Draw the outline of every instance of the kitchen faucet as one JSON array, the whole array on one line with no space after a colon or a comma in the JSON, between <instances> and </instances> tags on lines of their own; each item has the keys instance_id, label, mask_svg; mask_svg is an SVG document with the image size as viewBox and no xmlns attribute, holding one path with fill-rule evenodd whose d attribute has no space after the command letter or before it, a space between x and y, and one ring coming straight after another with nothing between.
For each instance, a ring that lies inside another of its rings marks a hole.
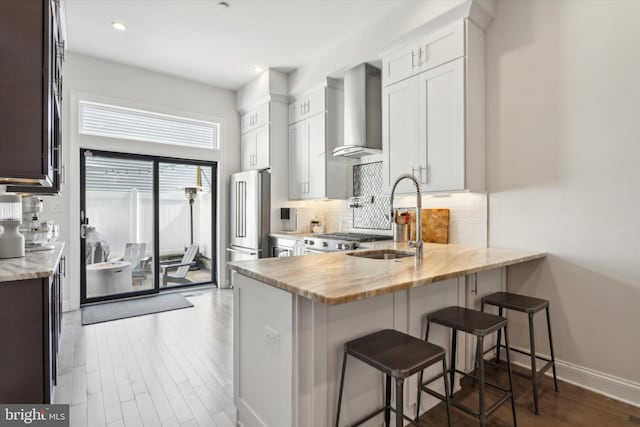
<instances>
[{"instance_id":1,"label":"kitchen faucet","mask_svg":"<svg viewBox=\"0 0 640 427\"><path fill-rule=\"evenodd\" d=\"M399 182L404 179L408 179L412 181L416 188L416 225L417 223L415 240L409 242L409 247L415 247L415 258L416 262L420 262L423 257L422 227L421 202L421 196L420 185L414 176L410 174L403 174L396 179L392 187L390 199L390 220L394 222L394 212L393 203L395 190Z\"/></svg>"}]
</instances>

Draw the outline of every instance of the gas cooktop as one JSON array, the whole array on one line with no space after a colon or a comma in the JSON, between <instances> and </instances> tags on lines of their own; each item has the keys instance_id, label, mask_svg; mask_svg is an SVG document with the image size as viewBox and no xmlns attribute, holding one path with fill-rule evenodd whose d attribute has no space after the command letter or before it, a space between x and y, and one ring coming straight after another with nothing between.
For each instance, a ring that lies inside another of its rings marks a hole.
<instances>
[{"instance_id":1,"label":"gas cooktop","mask_svg":"<svg viewBox=\"0 0 640 427\"><path fill-rule=\"evenodd\" d=\"M371 242L383 240L390 240L392 236L357 233L327 233L325 234L316 234L312 237L304 239L305 248L308 253L319 252L332 252L344 250L351 250L355 249L363 242Z\"/></svg>"}]
</instances>

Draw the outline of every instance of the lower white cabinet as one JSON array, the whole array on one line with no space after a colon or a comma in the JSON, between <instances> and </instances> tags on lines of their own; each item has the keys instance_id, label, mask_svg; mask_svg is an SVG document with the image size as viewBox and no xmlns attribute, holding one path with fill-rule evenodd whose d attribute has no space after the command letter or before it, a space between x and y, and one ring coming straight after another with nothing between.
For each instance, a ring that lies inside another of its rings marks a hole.
<instances>
[{"instance_id":1,"label":"lower white cabinet","mask_svg":"<svg viewBox=\"0 0 640 427\"><path fill-rule=\"evenodd\" d=\"M270 125L267 124L246 133L241 136L241 160L242 170L261 169L268 168L270 165Z\"/></svg>"},{"instance_id":2,"label":"lower white cabinet","mask_svg":"<svg viewBox=\"0 0 640 427\"><path fill-rule=\"evenodd\" d=\"M282 290L239 273L233 272L234 303L234 401L238 411L238 424L247 427L270 426L323 427L334 424L344 344L348 340L388 327L423 339L426 329L425 315L449 306L465 306L479 309L480 297L502 288L505 267L467 276L456 277L413 288L337 305L326 305ZM342 406L341 425L349 425L378 407L383 398L382 376L374 369L349 358ZM476 339L459 331L456 364L459 370L472 371ZM451 329L441 325L431 324L429 341L443 347L447 353L447 365L450 366ZM417 379L414 375L405 384L405 414L415 414L417 399ZM420 414L440 402L423 393ZM441 367L437 365L425 370L425 379L439 374ZM442 394L444 387L439 380L431 385ZM383 425L383 417L379 414L370 425ZM456 375L454 390L459 390L460 375Z\"/></svg>"}]
</instances>

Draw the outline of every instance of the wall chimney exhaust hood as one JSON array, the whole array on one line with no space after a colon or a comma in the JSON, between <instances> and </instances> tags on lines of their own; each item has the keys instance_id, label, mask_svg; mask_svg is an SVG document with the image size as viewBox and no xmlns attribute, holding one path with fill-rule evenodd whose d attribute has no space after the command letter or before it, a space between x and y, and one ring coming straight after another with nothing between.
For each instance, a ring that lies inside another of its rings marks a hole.
<instances>
[{"instance_id":1,"label":"wall chimney exhaust hood","mask_svg":"<svg viewBox=\"0 0 640 427\"><path fill-rule=\"evenodd\" d=\"M365 62L347 71L344 78L344 145L337 147L333 150L333 155L337 156L357 158L368 155L382 153L381 118L381 70Z\"/></svg>"}]
</instances>

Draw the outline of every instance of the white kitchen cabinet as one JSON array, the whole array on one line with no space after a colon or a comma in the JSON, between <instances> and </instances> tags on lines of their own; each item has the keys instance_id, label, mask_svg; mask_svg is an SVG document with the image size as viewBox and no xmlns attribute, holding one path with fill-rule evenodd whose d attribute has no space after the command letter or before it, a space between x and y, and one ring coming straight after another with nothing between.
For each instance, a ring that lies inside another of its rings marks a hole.
<instances>
[{"instance_id":1,"label":"white kitchen cabinet","mask_svg":"<svg viewBox=\"0 0 640 427\"><path fill-rule=\"evenodd\" d=\"M308 178L308 131L306 122L300 122L290 126L289 127L289 199L295 200L302 199L307 192Z\"/></svg>"},{"instance_id":2,"label":"white kitchen cabinet","mask_svg":"<svg viewBox=\"0 0 640 427\"><path fill-rule=\"evenodd\" d=\"M289 106L289 124L292 124L306 118L325 111L326 109L326 99L325 88L321 88L293 102Z\"/></svg>"},{"instance_id":3,"label":"white kitchen cabinet","mask_svg":"<svg viewBox=\"0 0 640 427\"><path fill-rule=\"evenodd\" d=\"M389 74L393 67L387 64L400 53L391 53L387 59L383 84L383 139L384 183L389 192L396 177L402 174L413 174L420 183L422 192L485 191L484 56L484 32L472 22L467 20L429 38L433 43L422 42L423 50L420 68L422 71L401 80L397 78L400 74ZM413 186L407 181L402 183L395 192L401 193L414 192Z\"/></svg>"},{"instance_id":4,"label":"white kitchen cabinet","mask_svg":"<svg viewBox=\"0 0 640 427\"><path fill-rule=\"evenodd\" d=\"M415 42L396 50L383 58L383 78L386 86L392 84L465 55L465 28L464 21L460 21L441 29Z\"/></svg>"},{"instance_id":5,"label":"white kitchen cabinet","mask_svg":"<svg viewBox=\"0 0 640 427\"><path fill-rule=\"evenodd\" d=\"M270 125L266 124L256 129L249 131L241 136L241 154L242 170L263 169L270 167Z\"/></svg>"},{"instance_id":6,"label":"white kitchen cabinet","mask_svg":"<svg viewBox=\"0 0 640 427\"><path fill-rule=\"evenodd\" d=\"M394 179L402 174L411 173L415 169L417 157L418 135L418 77L416 76L393 85L383 88L383 109L382 113L385 120L383 127L383 141L388 142L383 148L385 155L385 170L389 187L393 182L388 179ZM398 184L397 191L401 193L411 192L414 187L411 182L404 180Z\"/></svg>"},{"instance_id":7,"label":"white kitchen cabinet","mask_svg":"<svg viewBox=\"0 0 640 427\"><path fill-rule=\"evenodd\" d=\"M327 162L326 156L332 157L331 150L326 150L326 114L318 114L306 120L308 132L308 160L309 164L308 171L308 184L306 198L316 199L326 197L327 173Z\"/></svg>"},{"instance_id":8,"label":"white kitchen cabinet","mask_svg":"<svg viewBox=\"0 0 640 427\"><path fill-rule=\"evenodd\" d=\"M326 197L327 170L326 165L326 149L325 114L318 114L310 118L294 124L290 126L289 141L290 147L289 151L290 161L289 169L290 173L290 199L317 199Z\"/></svg>"},{"instance_id":9,"label":"white kitchen cabinet","mask_svg":"<svg viewBox=\"0 0 640 427\"><path fill-rule=\"evenodd\" d=\"M419 141L417 148L417 162L415 171L425 192L434 191L463 190L465 186L465 177L464 164L465 160L464 121L464 60L460 58L454 61L444 64L418 75L419 95L418 115Z\"/></svg>"},{"instance_id":10,"label":"white kitchen cabinet","mask_svg":"<svg viewBox=\"0 0 640 427\"><path fill-rule=\"evenodd\" d=\"M348 175L348 169L352 164L346 159L333 157L331 153L336 146L342 144L343 134L343 95L341 90L331 86L326 86L308 96L302 97L290 104L289 113L290 121L294 118L289 127L289 200L314 199L344 199L348 197L350 190ZM315 111L315 114L304 113L301 119L296 119L302 116L292 116L292 110L298 110L300 105L304 105L308 102L310 111Z\"/></svg>"},{"instance_id":11,"label":"white kitchen cabinet","mask_svg":"<svg viewBox=\"0 0 640 427\"><path fill-rule=\"evenodd\" d=\"M250 111L246 113L241 116L241 133L243 134L257 128L262 126L270 122L270 102L264 102Z\"/></svg>"}]
</instances>

